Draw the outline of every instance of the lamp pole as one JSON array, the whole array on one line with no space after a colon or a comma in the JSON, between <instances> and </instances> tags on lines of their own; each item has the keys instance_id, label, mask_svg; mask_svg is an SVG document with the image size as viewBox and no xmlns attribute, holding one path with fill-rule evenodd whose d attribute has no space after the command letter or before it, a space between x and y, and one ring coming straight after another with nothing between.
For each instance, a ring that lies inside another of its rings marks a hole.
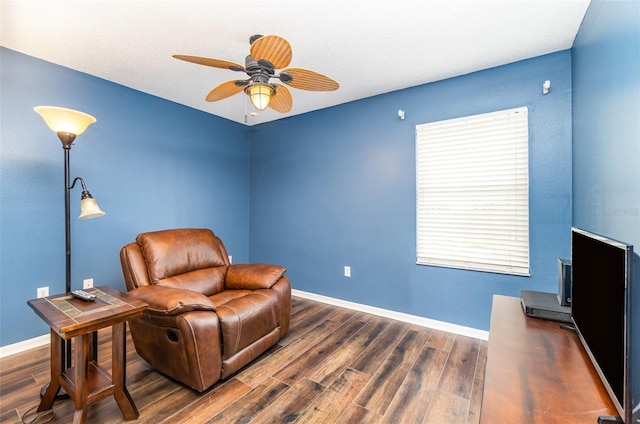
<instances>
[{"instance_id":1,"label":"lamp pole","mask_svg":"<svg viewBox=\"0 0 640 424\"><path fill-rule=\"evenodd\" d=\"M71 292L71 244L70 221L70 192L71 188L70 183L70 151L72 143L76 136L72 133L58 132L58 136L62 142L64 154L64 168L65 190L65 235L66 269L65 292ZM67 366L70 367L70 362Z\"/></svg>"}]
</instances>

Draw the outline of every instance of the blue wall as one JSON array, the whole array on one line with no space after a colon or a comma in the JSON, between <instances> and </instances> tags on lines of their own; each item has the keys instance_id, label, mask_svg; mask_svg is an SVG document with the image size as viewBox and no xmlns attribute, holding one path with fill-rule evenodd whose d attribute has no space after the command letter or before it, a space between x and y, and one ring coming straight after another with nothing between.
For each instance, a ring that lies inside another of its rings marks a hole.
<instances>
[{"instance_id":1,"label":"blue wall","mask_svg":"<svg viewBox=\"0 0 640 424\"><path fill-rule=\"evenodd\" d=\"M610 1L592 0L575 41L573 51L573 151L574 161L573 184L573 224L578 227L632 244L635 252L632 274L634 299L631 310L633 338L631 354L634 392L633 405L640 404L640 255L640 149L640 1Z\"/></svg>"},{"instance_id":2,"label":"blue wall","mask_svg":"<svg viewBox=\"0 0 640 424\"><path fill-rule=\"evenodd\" d=\"M108 285L124 290L118 253L121 246L130 241L140 232L181 226L208 227L219 233L235 262L247 262L249 258L249 146L246 128L242 125L5 49L0 47L1 74L0 215L0 345L6 345L48 333L48 328L27 305L27 300L36 297L37 287L49 286L51 294L64 292L65 269L63 149L57 137L33 110L33 106L50 105L72 108L94 115L98 121L78 137L71 151L71 177L83 176L91 192L107 215L99 219L84 221L77 220L81 190L78 186L71 191L72 221L72 287L81 288L83 278L94 278L95 285Z\"/></svg>"},{"instance_id":3,"label":"blue wall","mask_svg":"<svg viewBox=\"0 0 640 424\"><path fill-rule=\"evenodd\" d=\"M568 257L570 249L571 205L571 59L570 50L552 54L455 78L374 97L262 125L250 132L251 145L250 255L251 260L284 264L295 288L306 291L488 331L493 294L520 296L521 289L557 292L557 257ZM524 277L415 265L415 125L423 123L521 106L529 106L530 134L530 225L531 277ZM544 80L551 80L551 93L541 94ZM351 278L343 277L344 265L351 266ZM400 121L397 115L399 109L406 110L406 120Z\"/></svg>"}]
</instances>

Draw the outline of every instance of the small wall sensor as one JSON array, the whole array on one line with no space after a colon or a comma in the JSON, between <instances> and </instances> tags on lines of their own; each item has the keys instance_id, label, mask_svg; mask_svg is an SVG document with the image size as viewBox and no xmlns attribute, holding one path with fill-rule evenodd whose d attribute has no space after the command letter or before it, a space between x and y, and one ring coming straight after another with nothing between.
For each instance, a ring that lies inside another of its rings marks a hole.
<instances>
[{"instance_id":1,"label":"small wall sensor","mask_svg":"<svg viewBox=\"0 0 640 424\"><path fill-rule=\"evenodd\" d=\"M404 120L405 118L405 111L403 110L398 110L398 118L399 116L400 120Z\"/></svg>"},{"instance_id":2,"label":"small wall sensor","mask_svg":"<svg viewBox=\"0 0 640 424\"><path fill-rule=\"evenodd\" d=\"M549 93L550 85L550 80L546 80L543 84L543 94L547 94Z\"/></svg>"}]
</instances>

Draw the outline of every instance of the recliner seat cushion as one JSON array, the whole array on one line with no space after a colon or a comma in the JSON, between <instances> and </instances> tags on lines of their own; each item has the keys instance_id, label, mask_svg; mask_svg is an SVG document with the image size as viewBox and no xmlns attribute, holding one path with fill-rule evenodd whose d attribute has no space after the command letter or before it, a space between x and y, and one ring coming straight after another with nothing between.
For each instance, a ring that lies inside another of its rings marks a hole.
<instances>
[{"instance_id":1,"label":"recliner seat cushion","mask_svg":"<svg viewBox=\"0 0 640 424\"><path fill-rule=\"evenodd\" d=\"M155 285L190 290L209 296L213 294L218 293L224 289L224 277L227 266L220 266L213 268L201 269L184 273L166 278L157 280L153 284Z\"/></svg>"},{"instance_id":2,"label":"recliner seat cushion","mask_svg":"<svg viewBox=\"0 0 640 424\"><path fill-rule=\"evenodd\" d=\"M214 304L216 308L234 299L238 298L243 297L252 293L254 291L248 290L225 290L208 297L209 300Z\"/></svg>"}]
</instances>

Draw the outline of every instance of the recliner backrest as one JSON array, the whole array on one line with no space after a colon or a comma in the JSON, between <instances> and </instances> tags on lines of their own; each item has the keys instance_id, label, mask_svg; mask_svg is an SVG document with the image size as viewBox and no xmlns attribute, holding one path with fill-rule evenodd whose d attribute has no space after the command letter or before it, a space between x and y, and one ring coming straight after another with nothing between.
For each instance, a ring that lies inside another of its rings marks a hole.
<instances>
[{"instance_id":1,"label":"recliner backrest","mask_svg":"<svg viewBox=\"0 0 640 424\"><path fill-rule=\"evenodd\" d=\"M209 296L224 290L224 281L229 264L227 252L221 240L209 229L198 229L187 228L141 233L136 239L145 260L151 284L186 289L199 292Z\"/></svg>"}]
</instances>

